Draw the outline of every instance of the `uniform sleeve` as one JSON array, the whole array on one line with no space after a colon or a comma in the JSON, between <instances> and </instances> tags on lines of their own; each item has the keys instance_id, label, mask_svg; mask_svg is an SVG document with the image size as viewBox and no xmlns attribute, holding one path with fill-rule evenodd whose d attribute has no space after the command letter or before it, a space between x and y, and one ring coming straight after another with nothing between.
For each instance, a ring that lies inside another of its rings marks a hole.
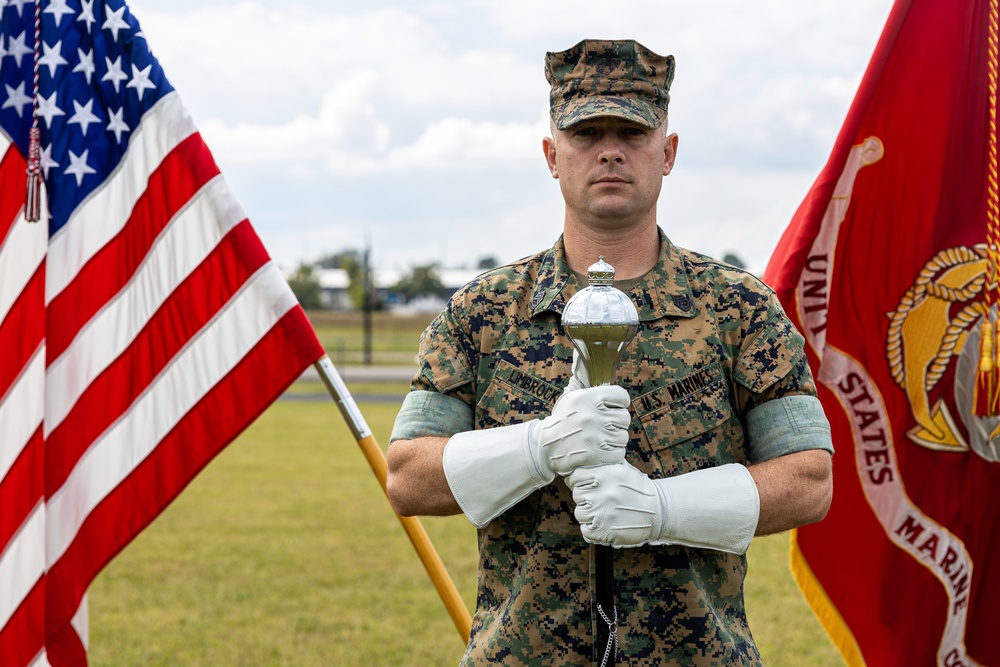
<instances>
[{"instance_id":1,"label":"uniform sleeve","mask_svg":"<svg viewBox=\"0 0 1000 667\"><path fill-rule=\"evenodd\" d=\"M742 345L734 364L734 379L742 389L738 409L745 414L755 407L771 400L791 395L816 395L815 385L805 353L805 340L788 318L773 292L769 292L768 296L753 312L747 326Z\"/></svg>"},{"instance_id":2,"label":"uniform sleeve","mask_svg":"<svg viewBox=\"0 0 1000 667\"><path fill-rule=\"evenodd\" d=\"M474 429L473 406L475 398L474 374L470 353L474 350L450 306L436 318L421 335L419 356L420 367L411 385L411 392L406 396L395 421L390 441L429 436L449 437L456 433Z\"/></svg>"},{"instance_id":3,"label":"uniform sleeve","mask_svg":"<svg viewBox=\"0 0 1000 667\"><path fill-rule=\"evenodd\" d=\"M470 358L475 354L475 348L471 343L467 334L463 331L453 311L450 307L435 318L421 336L419 354L420 367L412 385L412 389L433 391L450 394L471 406L475 399L473 386L475 377L473 363Z\"/></svg>"},{"instance_id":4,"label":"uniform sleeve","mask_svg":"<svg viewBox=\"0 0 1000 667\"><path fill-rule=\"evenodd\" d=\"M805 340L788 318L775 294L767 289L766 296L754 310L747 326L742 346L734 364L734 378L738 385L739 410L743 413L747 437L747 453L749 461L753 463L769 460L794 452L815 449L822 449L833 453L829 422L817 397L815 384L805 352Z\"/></svg>"},{"instance_id":5,"label":"uniform sleeve","mask_svg":"<svg viewBox=\"0 0 1000 667\"><path fill-rule=\"evenodd\" d=\"M765 402L749 411L746 420L749 459L751 463L757 463L795 452L813 449L822 449L834 454L830 426L820 402L817 397L805 395L791 395Z\"/></svg>"},{"instance_id":6,"label":"uniform sleeve","mask_svg":"<svg viewBox=\"0 0 1000 667\"><path fill-rule=\"evenodd\" d=\"M449 437L457 433L472 430L474 426L472 408L462 401L447 395L431 391L418 390L410 393L406 396L395 421L390 441L430 436Z\"/></svg>"}]
</instances>

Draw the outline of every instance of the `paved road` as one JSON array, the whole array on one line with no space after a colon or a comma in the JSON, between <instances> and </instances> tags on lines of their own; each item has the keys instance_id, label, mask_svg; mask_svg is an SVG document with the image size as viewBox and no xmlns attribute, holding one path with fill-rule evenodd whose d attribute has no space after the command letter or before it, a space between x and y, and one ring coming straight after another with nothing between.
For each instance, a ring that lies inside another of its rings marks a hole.
<instances>
[{"instance_id":1,"label":"paved road","mask_svg":"<svg viewBox=\"0 0 1000 667\"><path fill-rule=\"evenodd\" d=\"M357 366L345 365L336 369L346 384L371 383L409 383L417 372L416 366ZM357 403L372 402L401 404L402 396L389 394L367 393L358 393L351 391L352 396ZM331 401L330 395L325 392L312 394L294 393L285 393L280 400L303 401ZM300 381L320 383L319 375L314 367L309 367L300 377Z\"/></svg>"}]
</instances>

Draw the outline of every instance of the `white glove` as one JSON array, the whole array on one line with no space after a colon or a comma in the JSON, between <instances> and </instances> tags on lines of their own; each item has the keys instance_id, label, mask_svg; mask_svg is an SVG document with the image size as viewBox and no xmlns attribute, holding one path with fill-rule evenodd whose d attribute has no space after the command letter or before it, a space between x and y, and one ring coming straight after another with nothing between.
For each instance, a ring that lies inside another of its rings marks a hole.
<instances>
[{"instance_id":1,"label":"white glove","mask_svg":"<svg viewBox=\"0 0 1000 667\"><path fill-rule=\"evenodd\" d=\"M628 408L630 401L627 391L620 386L606 385L598 387L565 391L557 401L549 417L532 421L527 445L539 472L547 483L552 481L556 474L567 475L578 467L609 464L623 461L628 440L628 429L631 418Z\"/></svg>"},{"instance_id":2,"label":"white glove","mask_svg":"<svg viewBox=\"0 0 1000 667\"><path fill-rule=\"evenodd\" d=\"M741 554L745 553L755 532L759 516L759 496L752 477L745 466L733 464L704 469L664 479L653 480L626 462L614 465L577 469L567 478L576 506L574 513L588 542L616 547L634 547L646 544L661 545L677 544Z\"/></svg>"},{"instance_id":3,"label":"white glove","mask_svg":"<svg viewBox=\"0 0 1000 667\"><path fill-rule=\"evenodd\" d=\"M567 475L578 467L617 463L624 460L630 420L628 392L620 386L608 385L599 387L565 391L557 401L550 416L516 425L464 432L452 436L446 445L443 456L443 467L450 488L460 507L474 525L481 527L536 489L553 481L556 474Z\"/></svg>"}]
</instances>

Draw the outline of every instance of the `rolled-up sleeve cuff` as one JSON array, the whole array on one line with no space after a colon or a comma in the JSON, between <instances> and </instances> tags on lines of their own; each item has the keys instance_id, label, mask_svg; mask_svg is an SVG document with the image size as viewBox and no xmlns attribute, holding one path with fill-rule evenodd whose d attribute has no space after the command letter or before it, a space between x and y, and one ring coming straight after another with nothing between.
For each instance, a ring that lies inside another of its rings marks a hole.
<instances>
[{"instance_id":1,"label":"rolled-up sleeve cuff","mask_svg":"<svg viewBox=\"0 0 1000 667\"><path fill-rule=\"evenodd\" d=\"M747 413L746 420L748 440L748 454L751 463L758 463L796 452L814 449L823 449L833 454L834 450L831 435L830 426L819 399L809 395L791 395L765 402L755 407Z\"/></svg>"},{"instance_id":2,"label":"rolled-up sleeve cuff","mask_svg":"<svg viewBox=\"0 0 1000 667\"><path fill-rule=\"evenodd\" d=\"M406 440L429 436L449 437L457 433L472 430L474 426L472 407L463 402L447 395L431 391L411 391L405 398L395 421L389 442L402 439Z\"/></svg>"}]
</instances>

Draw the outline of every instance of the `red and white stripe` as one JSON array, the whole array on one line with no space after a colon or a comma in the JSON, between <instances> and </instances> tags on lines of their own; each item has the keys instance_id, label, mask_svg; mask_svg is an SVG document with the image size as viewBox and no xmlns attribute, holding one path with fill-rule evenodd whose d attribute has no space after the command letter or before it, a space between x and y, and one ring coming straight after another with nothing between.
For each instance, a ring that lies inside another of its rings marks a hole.
<instances>
[{"instance_id":1,"label":"red and white stripe","mask_svg":"<svg viewBox=\"0 0 1000 667\"><path fill-rule=\"evenodd\" d=\"M44 498L45 323L45 259L48 240L45 226L24 221L23 209L26 162L21 154L0 134L0 268L0 655L4 664L27 665L41 654L44 645L45 541L46 532ZM21 186L19 194L7 186L19 182Z\"/></svg>"},{"instance_id":2,"label":"red and white stripe","mask_svg":"<svg viewBox=\"0 0 1000 667\"><path fill-rule=\"evenodd\" d=\"M24 160L12 146L0 166L0 442L0 659L3 665L86 665L86 589L97 573L167 505L208 462L323 353L301 309L234 198L175 92L145 115L118 170L74 213L68 224L49 240L44 224L23 221Z\"/></svg>"}]
</instances>

